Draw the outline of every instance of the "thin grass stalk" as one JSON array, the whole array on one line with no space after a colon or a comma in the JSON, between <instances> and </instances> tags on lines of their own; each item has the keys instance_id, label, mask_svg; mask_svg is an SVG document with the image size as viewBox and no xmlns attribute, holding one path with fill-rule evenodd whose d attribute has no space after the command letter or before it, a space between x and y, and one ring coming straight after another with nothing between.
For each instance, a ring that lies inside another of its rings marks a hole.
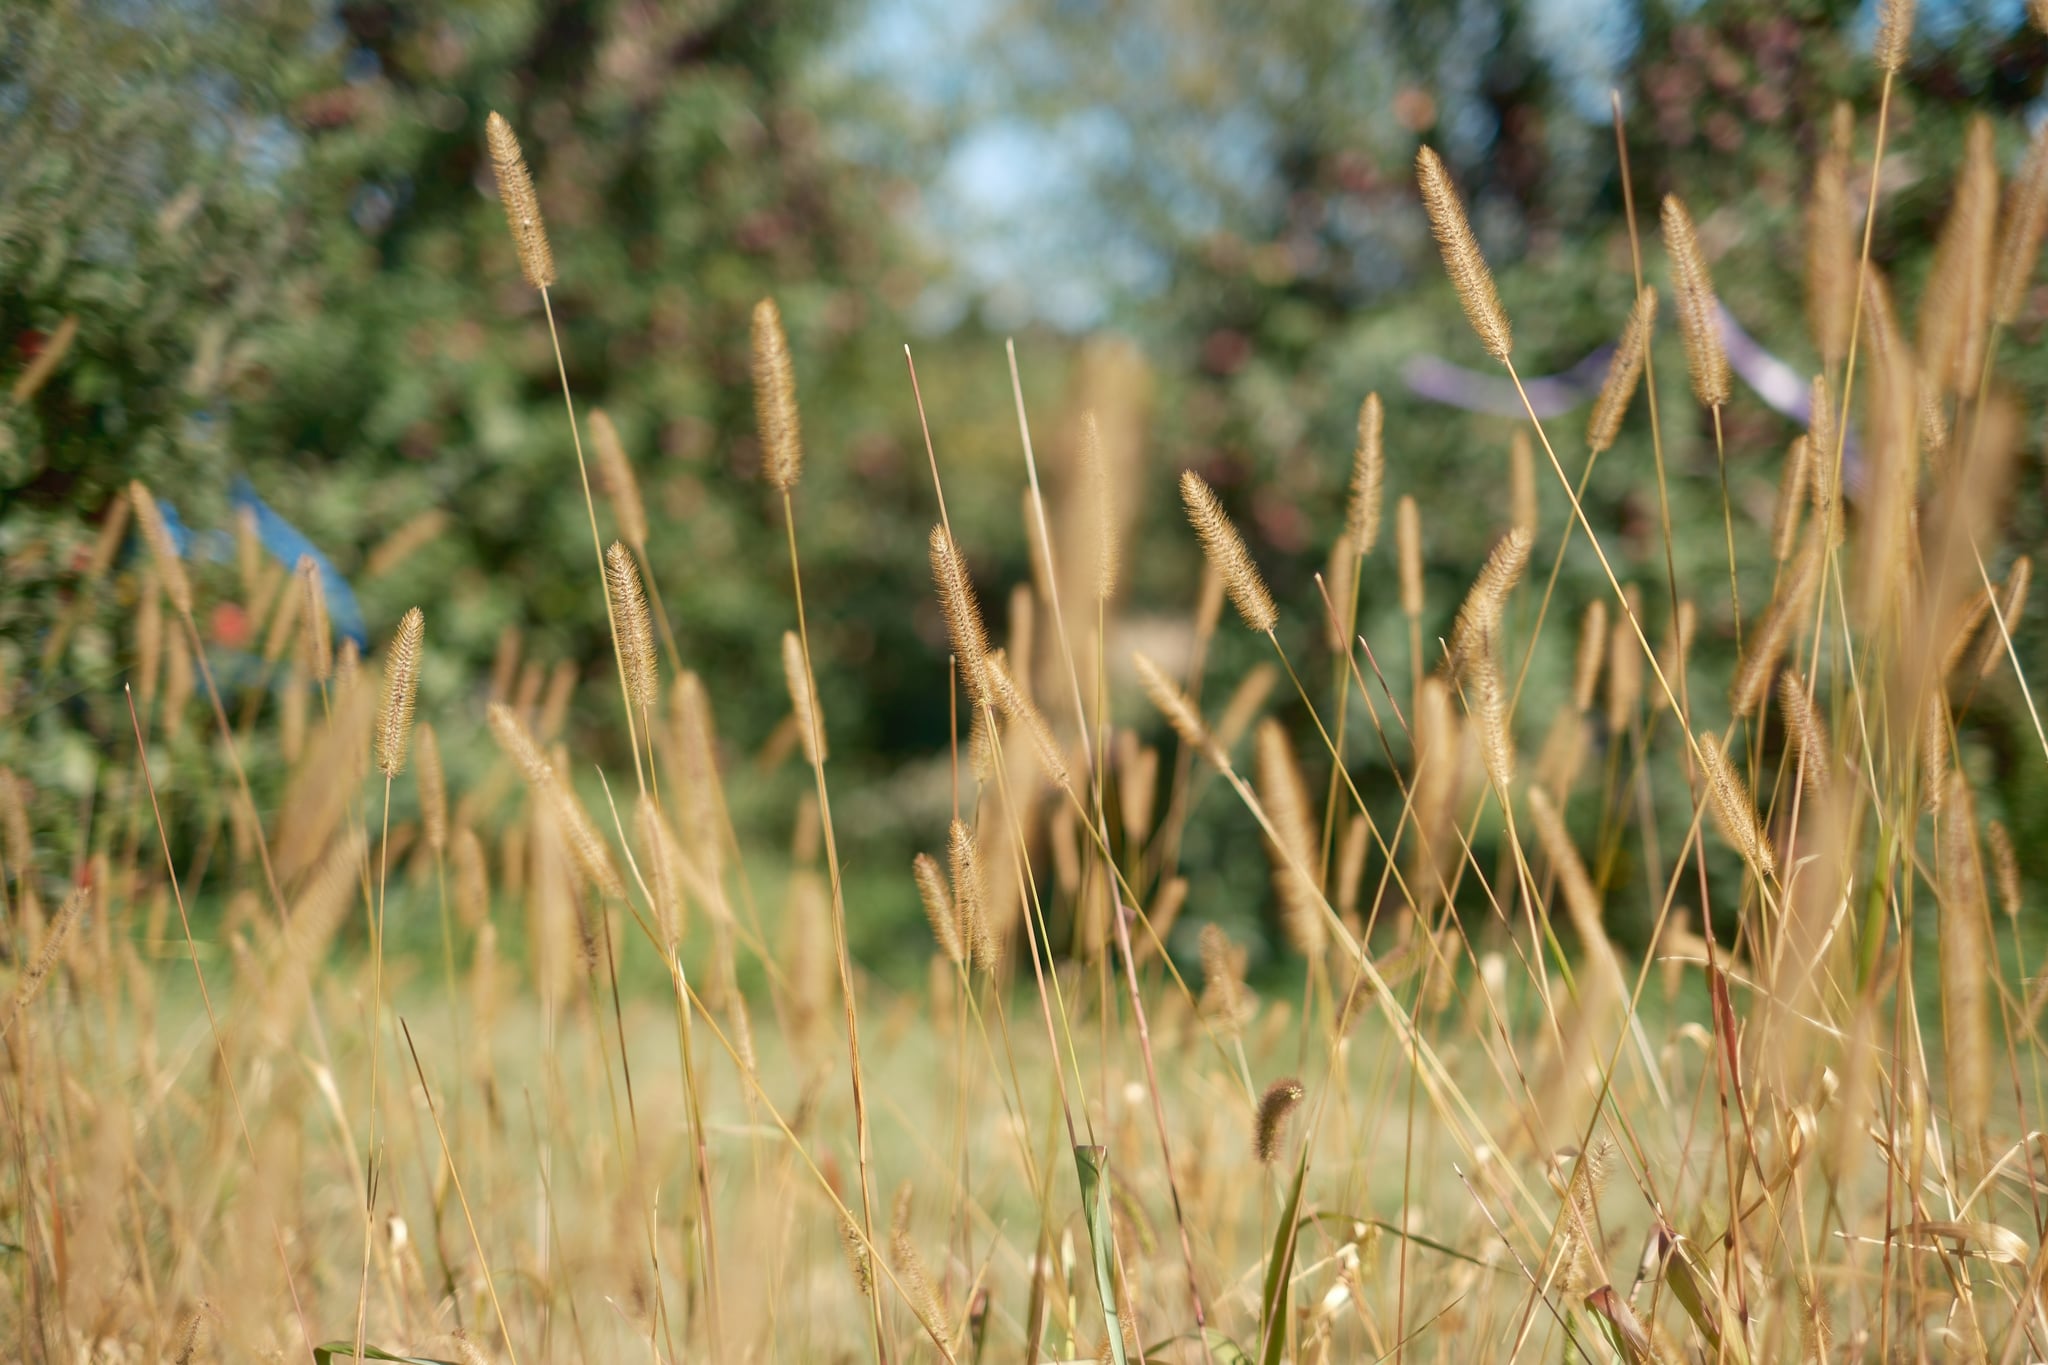
<instances>
[{"instance_id":1,"label":"thin grass stalk","mask_svg":"<svg viewBox=\"0 0 2048 1365\"><path fill-rule=\"evenodd\" d=\"M236 1118L237 1127L252 1173L260 1177L261 1165L250 1131L234 1070L206 980L191 927L148 758L148 751L130 687L123 689L136 745L139 769L150 804L165 862L165 869L214 1046ZM313 1365L321 1365L289 1255L273 1215L267 1219L305 1348Z\"/></svg>"}]
</instances>

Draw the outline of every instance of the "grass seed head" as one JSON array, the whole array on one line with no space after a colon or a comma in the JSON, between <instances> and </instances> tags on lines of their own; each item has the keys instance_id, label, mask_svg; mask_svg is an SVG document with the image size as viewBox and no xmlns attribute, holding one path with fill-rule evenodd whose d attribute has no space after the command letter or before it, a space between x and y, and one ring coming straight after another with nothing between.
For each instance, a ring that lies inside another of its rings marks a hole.
<instances>
[{"instance_id":1,"label":"grass seed head","mask_svg":"<svg viewBox=\"0 0 2048 1365\"><path fill-rule=\"evenodd\" d=\"M1663 201L1661 215L1664 239L1671 261L1672 283L1681 337L1684 343L1694 393L1701 406L1712 409L1727 404L1732 392L1730 371L1719 320L1718 304L1712 281L1691 215L1677 195L1667 195Z\"/></svg>"},{"instance_id":2,"label":"grass seed head","mask_svg":"<svg viewBox=\"0 0 2048 1365\"><path fill-rule=\"evenodd\" d=\"M1305 1090L1300 1080L1290 1077L1273 1082L1262 1094L1255 1115L1253 1149L1256 1158L1261 1165L1272 1165L1280 1155L1288 1119L1305 1097Z\"/></svg>"},{"instance_id":3,"label":"grass seed head","mask_svg":"<svg viewBox=\"0 0 2048 1365\"><path fill-rule=\"evenodd\" d=\"M1397 504L1396 533L1399 592L1402 611L1409 619L1419 618L1424 608L1424 585L1419 508L1413 496L1403 495Z\"/></svg>"},{"instance_id":4,"label":"grass seed head","mask_svg":"<svg viewBox=\"0 0 2048 1365\"><path fill-rule=\"evenodd\" d=\"M1437 153L1426 145L1418 150L1416 166L1421 193L1447 273L1458 293L1466 315L1489 356L1506 363L1512 350L1512 332L1490 271L1474 237L1461 202Z\"/></svg>"},{"instance_id":5,"label":"grass seed head","mask_svg":"<svg viewBox=\"0 0 2048 1365\"><path fill-rule=\"evenodd\" d=\"M803 457L801 427L793 368L779 310L773 299L764 298L757 303L752 314L752 352L754 395L764 477L773 487L787 495L800 479Z\"/></svg>"},{"instance_id":6,"label":"grass seed head","mask_svg":"<svg viewBox=\"0 0 2048 1365\"><path fill-rule=\"evenodd\" d=\"M1587 429L1587 441L1590 452L1599 453L1611 448L1615 441L1642 374L1657 311L1657 295L1654 289L1645 286L1638 294L1597 396Z\"/></svg>"},{"instance_id":7,"label":"grass seed head","mask_svg":"<svg viewBox=\"0 0 2048 1365\"><path fill-rule=\"evenodd\" d=\"M1221 579L1230 598L1248 627L1259 633L1271 633L1278 621L1277 609L1264 580L1238 532L1207 482L1192 470L1184 470L1179 484L1186 511L1208 560Z\"/></svg>"},{"instance_id":8,"label":"grass seed head","mask_svg":"<svg viewBox=\"0 0 2048 1365\"><path fill-rule=\"evenodd\" d=\"M1384 476L1383 406L1378 393L1368 394L1361 404L1357 420L1357 437L1346 512L1346 527L1355 553L1361 556L1370 554L1377 544L1382 516Z\"/></svg>"},{"instance_id":9,"label":"grass seed head","mask_svg":"<svg viewBox=\"0 0 2048 1365\"><path fill-rule=\"evenodd\" d=\"M633 705L644 714L653 714L660 706L656 651L650 610L636 559L623 543L614 540L605 553L605 576L616 630L619 661Z\"/></svg>"},{"instance_id":10,"label":"grass seed head","mask_svg":"<svg viewBox=\"0 0 2048 1365\"><path fill-rule=\"evenodd\" d=\"M600 408L592 410L588 420L599 483L611 500L622 538L637 551L644 552L648 537L648 522L639 484L616 427L606 410Z\"/></svg>"},{"instance_id":11,"label":"grass seed head","mask_svg":"<svg viewBox=\"0 0 2048 1365\"><path fill-rule=\"evenodd\" d=\"M973 586L959 549L944 524L934 525L929 538L929 561L963 687L971 706L978 710L994 702L987 664L991 644Z\"/></svg>"},{"instance_id":12,"label":"grass seed head","mask_svg":"<svg viewBox=\"0 0 2048 1365\"><path fill-rule=\"evenodd\" d=\"M537 290L547 290L557 281L555 264L537 196L518 138L507 121L494 111L487 117L486 138L499 194L526 282Z\"/></svg>"},{"instance_id":13,"label":"grass seed head","mask_svg":"<svg viewBox=\"0 0 2048 1365\"><path fill-rule=\"evenodd\" d=\"M1321 958L1328 940L1320 892L1312 876L1318 857L1317 837L1308 791L1283 725L1269 717L1258 728L1256 742L1256 786L1259 798L1279 836L1279 843L1269 843L1273 881L1280 905L1283 931L1291 947L1311 961Z\"/></svg>"},{"instance_id":14,"label":"grass seed head","mask_svg":"<svg viewBox=\"0 0 2048 1365\"><path fill-rule=\"evenodd\" d=\"M1880 68L1889 74L1896 74L1903 66L1909 53L1915 17L1916 0L1880 0L1877 33L1873 48L1873 57Z\"/></svg>"},{"instance_id":15,"label":"grass seed head","mask_svg":"<svg viewBox=\"0 0 2048 1365\"><path fill-rule=\"evenodd\" d=\"M449 834L448 800L445 774L437 735L432 724L421 724L417 736L417 763L415 774L423 831L429 848L438 855L446 851Z\"/></svg>"},{"instance_id":16,"label":"grass seed head","mask_svg":"<svg viewBox=\"0 0 2048 1365\"><path fill-rule=\"evenodd\" d=\"M1717 738L1710 734L1699 737L1699 750L1712 807L1724 836L1763 879L1776 875L1775 858L1745 783L1724 753Z\"/></svg>"},{"instance_id":17,"label":"grass seed head","mask_svg":"<svg viewBox=\"0 0 2048 1365\"><path fill-rule=\"evenodd\" d=\"M423 641L424 615L417 606L406 611L388 651L385 663L385 686L375 726L376 765L387 779L396 777L404 768L411 736L419 679L418 674Z\"/></svg>"},{"instance_id":18,"label":"grass seed head","mask_svg":"<svg viewBox=\"0 0 2048 1365\"><path fill-rule=\"evenodd\" d=\"M150 550L157 575L165 594L181 617L190 617L193 610L193 595L181 556L164 517L150 490L139 480L133 480L129 488L129 499L145 540Z\"/></svg>"}]
</instances>

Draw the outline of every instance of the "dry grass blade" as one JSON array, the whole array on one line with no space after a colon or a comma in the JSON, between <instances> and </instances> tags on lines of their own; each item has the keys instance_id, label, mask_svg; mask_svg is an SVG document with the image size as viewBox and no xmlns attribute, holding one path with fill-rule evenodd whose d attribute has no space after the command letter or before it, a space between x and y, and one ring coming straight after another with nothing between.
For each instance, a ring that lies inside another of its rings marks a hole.
<instances>
[{"instance_id":1,"label":"dry grass blade","mask_svg":"<svg viewBox=\"0 0 2048 1365\"><path fill-rule=\"evenodd\" d=\"M1972 1150L1972 1168L1978 1164L1990 1112L1994 1055L1990 1023L1992 984L1995 971L1982 872L1976 857L1974 808L1966 781L1958 774L1949 778L1938 823L1938 915L1942 1032L1950 1109L1960 1142Z\"/></svg>"},{"instance_id":2,"label":"dry grass blade","mask_svg":"<svg viewBox=\"0 0 2048 1365\"><path fill-rule=\"evenodd\" d=\"M790 696L801 747L807 763L815 767L822 764L829 755L822 712L818 705L801 642L795 631L784 631L781 643L781 656L786 685Z\"/></svg>"},{"instance_id":3,"label":"dry grass blade","mask_svg":"<svg viewBox=\"0 0 2048 1365\"><path fill-rule=\"evenodd\" d=\"M1977 676L1988 678L2008 655L2007 637L2017 630L2026 604L2031 578L2031 558L2023 554L2017 558L2010 569L1997 610L1997 623L1986 634L1977 663Z\"/></svg>"}]
</instances>

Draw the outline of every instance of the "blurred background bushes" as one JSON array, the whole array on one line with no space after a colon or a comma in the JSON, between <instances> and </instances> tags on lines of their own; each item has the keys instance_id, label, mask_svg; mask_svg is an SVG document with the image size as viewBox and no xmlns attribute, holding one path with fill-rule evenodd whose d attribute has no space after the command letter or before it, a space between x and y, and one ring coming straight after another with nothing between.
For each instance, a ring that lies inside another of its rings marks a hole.
<instances>
[{"instance_id":1,"label":"blurred background bushes","mask_svg":"<svg viewBox=\"0 0 2048 1365\"><path fill-rule=\"evenodd\" d=\"M912 342L958 529L1000 636L1008 585L1029 580L1004 336L1013 335L1055 506L1081 406L1107 414L1133 539L1126 626L1153 639L1186 620L1197 563L1169 480L1192 465L1222 488L1284 601L1305 604L1339 523L1357 402L1372 389L1388 399L1389 492L1423 504L1433 609L1449 612L1507 515L1507 421L1427 404L1402 388L1401 366L1420 352L1481 364L1430 246L1409 168L1421 140L1447 155L1501 279L1527 373L1567 368L1618 330L1634 285L1607 91L1621 91L1647 271L1662 280L1656 200L1681 190L1696 213L1727 306L1795 370L1811 371L1798 272L1804 191L1836 100L1854 101L1865 168L1876 100L1867 4L1523 0L1404 5L841 0L831 3L455 0L317 5L225 0L200 5L16 5L0 26L0 354L0 524L4 761L54 807L89 807L99 764L124 764L136 575L87 573L113 493L142 476L195 527L232 527L226 492L238 474L326 551L358 589L373 642L415 601L429 614L423 714L443 725L459 783L481 770L480 699L508 631L539 671L566 661L585 678L568 741L580 761L623 763L583 512L539 299L521 284L483 155L483 116L502 111L525 140L561 268L554 308L576 401L615 418L653 513L652 564L687 662L705 675L736 760L768 745L787 710L775 649L792 612L779 508L755 474L747 312L763 294L780 301L796 360L810 457L797 503L816 653L841 781L859 938L875 956L914 921L907 854L936 839L944 805L944 652L923 558L934 505L901 345ZM2039 113L2048 44L2010 3L1923 3L1921 34L1897 95L1875 255L1906 299L1916 296L1971 114L1988 113L2010 172ZM1702 601L1705 668L1732 652L1715 454L1672 349L1659 367L1680 575ZM1641 418L1596 474L1589 503L1662 622L1664 563ZM1188 837L1194 918L1265 919L1264 865L1225 855L1242 822L1212 803ZM1762 544L1789 425L1745 393L1729 411L1729 482L1745 544ZM2001 356L2026 422L2013 542L2040 543L2041 292ZM750 828L783 838L800 774L735 782ZM1386 560L1370 565L1361 623L1373 639L1405 639ZM1982 753L2021 829L2048 836L2013 764L2010 747ZM1565 687L1562 644L1533 676L1527 715L1545 718ZM2025 720L2008 674L1981 706L1993 737ZM1233 682L1263 645L1226 629L1213 675ZM77 858L83 819L41 832L52 874ZM1571 609L1601 592L1591 559L1569 560L1560 600ZM217 613L205 626L224 655L247 644L248 623ZM205 803L206 726L179 740ZM1543 568L1566 513L1545 479ZM1319 648L1306 610L1290 615L1290 647Z\"/></svg>"}]
</instances>

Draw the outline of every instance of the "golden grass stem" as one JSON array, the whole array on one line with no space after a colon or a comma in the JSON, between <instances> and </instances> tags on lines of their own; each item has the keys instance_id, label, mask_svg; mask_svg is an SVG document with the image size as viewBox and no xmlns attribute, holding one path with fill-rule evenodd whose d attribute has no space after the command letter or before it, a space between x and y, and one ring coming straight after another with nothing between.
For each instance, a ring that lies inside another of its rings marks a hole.
<instances>
[{"instance_id":1,"label":"golden grass stem","mask_svg":"<svg viewBox=\"0 0 2048 1365\"><path fill-rule=\"evenodd\" d=\"M123 689L137 750L139 767L163 852L166 872L195 979L237 1123L252 1174L260 1174L261 1167L217 1013L207 984L182 892L148 758L148 751L130 687ZM313 1337L289 1256L275 1218L265 1212L308 1358L318 1365Z\"/></svg>"}]
</instances>

